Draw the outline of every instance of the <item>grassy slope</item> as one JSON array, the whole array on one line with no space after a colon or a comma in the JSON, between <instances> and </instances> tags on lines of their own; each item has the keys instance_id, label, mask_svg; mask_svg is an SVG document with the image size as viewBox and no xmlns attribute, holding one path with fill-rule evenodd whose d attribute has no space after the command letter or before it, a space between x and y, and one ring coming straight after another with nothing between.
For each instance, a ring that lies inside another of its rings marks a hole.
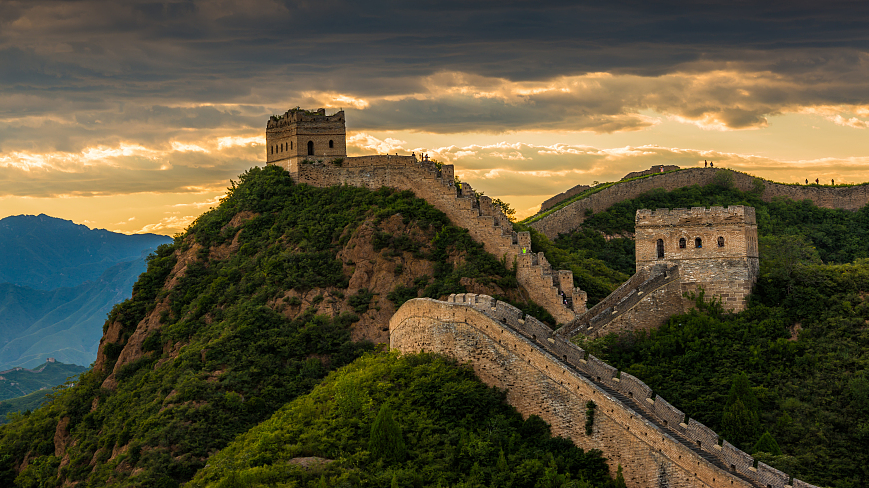
<instances>
[{"instance_id":1,"label":"grassy slope","mask_svg":"<svg viewBox=\"0 0 869 488\"><path fill-rule=\"evenodd\" d=\"M37 409L46 401L48 396L52 391L48 389L43 390L39 390L23 396L0 401L0 425L7 423L9 419L7 415L17 413L26 414L27 411L32 411Z\"/></svg>"}]
</instances>

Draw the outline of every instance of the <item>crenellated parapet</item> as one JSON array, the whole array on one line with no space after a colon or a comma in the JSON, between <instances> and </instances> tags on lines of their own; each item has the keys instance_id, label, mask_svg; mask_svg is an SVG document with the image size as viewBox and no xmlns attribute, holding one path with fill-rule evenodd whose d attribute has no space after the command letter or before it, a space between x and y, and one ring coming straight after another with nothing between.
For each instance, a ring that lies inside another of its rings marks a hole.
<instances>
[{"instance_id":1,"label":"crenellated parapet","mask_svg":"<svg viewBox=\"0 0 869 488\"><path fill-rule=\"evenodd\" d=\"M344 115L342 111L328 117L323 109L313 112L294 108L282 116L270 118L267 128L267 163L284 166L298 183L319 187L350 185L375 189L387 187L411 191L445 213L454 224L467 228L472 239L483 244L487 252L505 260L508 267L517 262L517 281L529 297L548 311L560 323L567 323L586 310L586 293L574 286L572 272L568 270L553 270L542 253L532 255L530 233L515 233L511 221L489 196L476 194L469 182L456 183L454 166L406 155L374 155L347 157L344 140ZM312 144L312 155L305 148L299 149L299 144ZM322 156L317 148L324 146L328 149ZM334 145L336 153L329 152Z\"/></svg>"},{"instance_id":2,"label":"crenellated parapet","mask_svg":"<svg viewBox=\"0 0 869 488\"><path fill-rule=\"evenodd\" d=\"M390 347L405 352L437 352L471 363L479 377L488 384L507 391L507 400L525 416L538 415L551 425L553 434L567 437L583 449L602 449L614 473L618 464L622 466L628 487L764 487L779 488L812 486L755 460L694 419L690 419L640 380L605 363L554 332L545 325L510 305L485 295L460 294L450 296L447 302L428 299L416 299L406 302L390 320ZM597 405L591 436L585 432L585 413L588 400Z\"/></svg>"}]
</instances>

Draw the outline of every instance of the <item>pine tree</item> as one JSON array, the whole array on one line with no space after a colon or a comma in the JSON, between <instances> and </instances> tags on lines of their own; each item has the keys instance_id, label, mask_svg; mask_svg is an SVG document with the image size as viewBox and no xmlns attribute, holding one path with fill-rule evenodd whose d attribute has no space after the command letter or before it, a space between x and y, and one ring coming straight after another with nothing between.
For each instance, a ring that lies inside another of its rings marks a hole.
<instances>
[{"instance_id":1,"label":"pine tree","mask_svg":"<svg viewBox=\"0 0 869 488\"><path fill-rule=\"evenodd\" d=\"M400 462L404 459L406 452L402 432L400 427L393 417L392 411L387 404L383 404L380 409L372 425L369 443L369 449L374 456L387 460Z\"/></svg>"},{"instance_id":2,"label":"pine tree","mask_svg":"<svg viewBox=\"0 0 869 488\"><path fill-rule=\"evenodd\" d=\"M777 456L783 454L778 444L772 435L768 431L767 430L760 438L756 444L755 444L753 452L765 452Z\"/></svg>"},{"instance_id":3,"label":"pine tree","mask_svg":"<svg viewBox=\"0 0 869 488\"><path fill-rule=\"evenodd\" d=\"M747 449L756 438L760 429L759 414L759 402L750 385L748 378L745 373L735 374L722 417L721 426L721 432L724 438L735 446Z\"/></svg>"}]
</instances>

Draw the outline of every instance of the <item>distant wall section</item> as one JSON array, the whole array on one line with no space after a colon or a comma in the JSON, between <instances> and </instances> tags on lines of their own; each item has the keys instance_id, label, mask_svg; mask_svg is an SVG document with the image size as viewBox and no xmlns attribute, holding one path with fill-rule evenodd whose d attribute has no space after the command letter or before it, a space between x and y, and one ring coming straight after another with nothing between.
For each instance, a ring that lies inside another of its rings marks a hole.
<instances>
[{"instance_id":1,"label":"distant wall section","mask_svg":"<svg viewBox=\"0 0 869 488\"><path fill-rule=\"evenodd\" d=\"M869 203L869 185L861 185L846 187L789 185L767 181L745 174L722 169L702 168L691 168L629 181L621 182L568 205L528 224L551 239L557 238L559 234L567 233L579 227L585 218L587 209L595 213L604 211L614 204L629 199L635 198L646 192L659 188L669 191L688 186L697 185L703 186L714 182L718 172L726 172L732 175L735 187L743 191L751 191L762 188L761 198L767 202L775 198L784 197L797 201L809 199L820 207L856 210Z\"/></svg>"}]
</instances>

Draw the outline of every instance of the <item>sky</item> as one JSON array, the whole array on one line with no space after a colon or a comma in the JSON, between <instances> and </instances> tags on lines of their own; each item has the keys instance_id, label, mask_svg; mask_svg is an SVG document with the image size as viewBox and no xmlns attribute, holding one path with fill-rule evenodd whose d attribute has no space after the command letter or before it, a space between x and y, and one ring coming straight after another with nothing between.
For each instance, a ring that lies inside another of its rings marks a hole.
<instances>
[{"instance_id":1,"label":"sky","mask_svg":"<svg viewBox=\"0 0 869 488\"><path fill-rule=\"evenodd\" d=\"M176 234L217 203L234 178L265 161L264 131L269 116L296 107L346 111L349 155L417 152L455 165L457 174L487 195L508 201L522 217L535 213L544 200L575 185L618 180L627 173L657 165L702 166L704 161L781 182L857 183L869 181L869 1L622 1L600 2L536 1L318 1L226 0L159 2L83 0L0 1L0 216L42 213L117 232Z\"/></svg>"}]
</instances>

